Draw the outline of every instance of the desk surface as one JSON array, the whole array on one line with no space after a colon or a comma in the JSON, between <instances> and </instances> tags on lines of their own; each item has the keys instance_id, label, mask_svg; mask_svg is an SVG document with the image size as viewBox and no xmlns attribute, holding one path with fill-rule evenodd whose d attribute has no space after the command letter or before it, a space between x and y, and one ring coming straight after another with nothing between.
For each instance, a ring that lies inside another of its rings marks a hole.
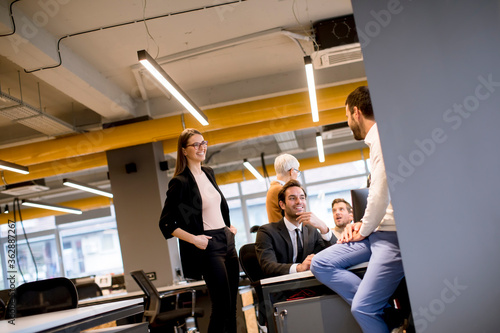
<instances>
[{"instance_id":1,"label":"desk surface","mask_svg":"<svg viewBox=\"0 0 500 333\"><path fill-rule=\"evenodd\" d=\"M91 298L86 299L79 301L78 306L81 307L85 307L91 305L112 302L129 299L139 298L145 295L142 291L136 291L134 292L125 292L107 295ZM187 283L170 285L158 288L159 293L161 293L175 290L186 289L197 287L206 285L204 280L199 280L201 281L196 281Z\"/></svg>"},{"instance_id":2,"label":"desk surface","mask_svg":"<svg viewBox=\"0 0 500 333\"><path fill-rule=\"evenodd\" d=\"M313 273L309 270L307 271L283 275L262 279L260 282L262 286L271 284L276 283L283 282L300 279L308 278L313 277ZM368 262L366 262L350 267L349 270L355 270L363 268L365 268L368 266Z\"/></svg>"},{"instance_id":3,"label":"desk surface","mask_svg":"<svg viewBox=\"0 0 500 333\"><path fill-rule=\"evenodd\" d=\"M15 319L15 325L10 324L8 320L0 321L0 332L32 333L33 332L59 332L69 328L73 328L75 332L96 326L102 323L112 321L143 312L144 308L142 304L143 300L139 298L135 299L102 304L66 310L24 317Z\"/></svg>"}]
</instances>

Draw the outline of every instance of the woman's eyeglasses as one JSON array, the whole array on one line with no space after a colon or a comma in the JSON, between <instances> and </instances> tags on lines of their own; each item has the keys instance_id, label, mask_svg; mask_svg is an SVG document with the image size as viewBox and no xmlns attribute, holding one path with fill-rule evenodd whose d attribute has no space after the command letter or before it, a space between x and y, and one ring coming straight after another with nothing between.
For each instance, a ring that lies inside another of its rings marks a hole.
<instances>
[{"instance_id":1,"label":"woman's eyeglasses","mask_svg":"<svg viewBox=\"0 0 500 333\"><path fill-rule=\"evenodd\" d=\"M196 142L192 144L186 145L186 147L192 146L193 147L197 150L199 149L201 145L206 146L207 146L208 142L205 140L201 142Z\"/></svg>"}]
</instances>

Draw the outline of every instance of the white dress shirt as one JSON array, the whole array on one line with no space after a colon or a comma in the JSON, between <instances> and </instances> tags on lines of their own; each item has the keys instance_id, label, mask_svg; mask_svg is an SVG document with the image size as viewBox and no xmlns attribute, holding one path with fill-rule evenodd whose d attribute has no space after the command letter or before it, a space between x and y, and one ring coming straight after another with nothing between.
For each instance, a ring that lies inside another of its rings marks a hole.
<instances>
[{"instance_id":1,"label":"white dress shirt","mask_svg":"<svg viewBox=\"0 0 500 333\"><path fill-rule=\"evenodd\" d=\"M303 239L302 228L302 223L300 223L298 227L294 225L294 224L290 222L284 217L283 219L286 227L289 233L292 244L293 250L293 260L294 264L290 267L289 273L297 273L297 269L298 263L295 263L297 256L297 241L295 229L299 228L300 236L303 241L304 237ZM321 236L325 241L329 242L331 239L333 234L331 230L329 229L328 233L324 234L321 234ZM302 245L304 246L304 242Z\"/></svg>"},{"instance_id":2,"label":"white dress shirt","mask_svg":"<svg viewBox=\"0 0 500 333\"><path fill-rule=\"evenodd\" d=\"M396 227L394 218L393 209L390 199L390 194L388 188L385 168L379 136L377 124L374 124L368 132L364 140L370 149L371 175L371 180L367 202L367 206L362 221L363 223L359 231L362 236L367 237L374 231L396 231Z\"/></svg>"}]
</instances>

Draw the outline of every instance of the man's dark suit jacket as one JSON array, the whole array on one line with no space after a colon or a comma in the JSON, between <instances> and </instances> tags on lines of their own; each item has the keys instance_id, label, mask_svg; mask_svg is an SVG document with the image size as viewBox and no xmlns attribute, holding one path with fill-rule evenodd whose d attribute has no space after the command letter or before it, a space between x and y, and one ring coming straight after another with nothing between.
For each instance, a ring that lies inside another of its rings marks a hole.
<instances>
[{"instance_id":1,"label":"man's dark suit jacket","mask_svg":"<svg viewBox=\"0 0 500 333\"><path fill-rule=\"evenodd\" d=\"M256 254L263 272L268 277L289 274L290 267L293 263L293 247L288 229L287 229L283 219L278 222L265 224L258 229L256 239ZM323 240L319 231L315 228L309 225L303 225L303 230L304 246L303 257L298 261L302 262L309 254L317 253L337 241L334 235L329 243Z\"/></svg>"},{"instance_id":2,"label":"man's dark suit jacket","mask_svg":"<svg viewBox=\"0 0 500 333\"><path fill-rule=\"evenodd\" d=\"M187 166L184 171L170 180L165 203L160 217L159 226L163 235L167 239L173 237L172 232L178 228L195 235L203 234L202 199L196 181ZM203 251L192 244L179 239L179 247L184 276L185 278L202 279L201 270L201 262ZM226 226L230 227L229 209L226 201L222 193L216 183L214 173L212 169L208 167L202 166L202 170L206 175L215 188L221 194L221 200L220 209Z\"/></svg>"}]
</instances>

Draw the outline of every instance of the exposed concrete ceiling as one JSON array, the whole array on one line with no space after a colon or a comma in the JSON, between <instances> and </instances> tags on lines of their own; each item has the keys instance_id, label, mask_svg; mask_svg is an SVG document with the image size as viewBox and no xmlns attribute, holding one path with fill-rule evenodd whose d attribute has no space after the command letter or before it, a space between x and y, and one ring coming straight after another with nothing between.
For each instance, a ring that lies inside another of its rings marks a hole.
<instances>
[{"instance_id":1,"label":"exposed concrete ceiling","mask_svg":"<svg viewBox=\"0 0 500 333\"><path fill-rule=\"evenodd\" d=\"M137 62L137 50L146 49L187 94L209 115L210 126L203 128L189 114L185 115L186 125L196 127L212 136L211 152L216 152L209 161L218 173L240 169L242 158L260 158L261 152L267 156L266 163L271 165L275 155L282 152L274 135L292 131L298 146L291 152L301 160L315 156L315 134L323 125L346 120L339 118L350 82L366 82L363 61L315 70L321 114L325 115L321 123L310 123L301 118L309 114L303 56L315 50L312 24L319 21L352 14L350 0L332 0L170 1L106 0L69 1L57 0L42 2L0 0L0 36L0 59L0 91L36 108L72 126L78 131L102 135L116 145L93 152L81 152L73 145L68 155L60 155L52 147L72 138L49 136L1 115L2 100L0 104L0 159L27 165L33 170L43 170L45 162L72 165L75 159L87 160L86 167L61 169L59 174L41 172L49 187L59 189L62 177L68 175L83 181L106 186L106 161L102 158L104 150L136 144L133 140L108 138L102 124L145 116L151 120L132 125L154 127L155 121L175 119L175 127L150 141L163 141L167 160L174 161L169 143L182 129L179 115L184 112L181 105L157 87ZM327 155L359 149L364 146L345 136L325 141ZM4 179L8 185L24 180L5 171ZM295 98L302 104L293 112L289 101ZM259 107L245 113L252 102L261 103ZM286 119L278 129L272 120ZM8 201L10 197L0 194L0 203ZM53 154L54 158L42 160L40 156ZM11 6L15 30L9 12ZM232 131L243 135L228 135ZM326 88L324 97L319 91ZM257 132L252 126L261 126Z\"/></svg>"}]
</instances>

